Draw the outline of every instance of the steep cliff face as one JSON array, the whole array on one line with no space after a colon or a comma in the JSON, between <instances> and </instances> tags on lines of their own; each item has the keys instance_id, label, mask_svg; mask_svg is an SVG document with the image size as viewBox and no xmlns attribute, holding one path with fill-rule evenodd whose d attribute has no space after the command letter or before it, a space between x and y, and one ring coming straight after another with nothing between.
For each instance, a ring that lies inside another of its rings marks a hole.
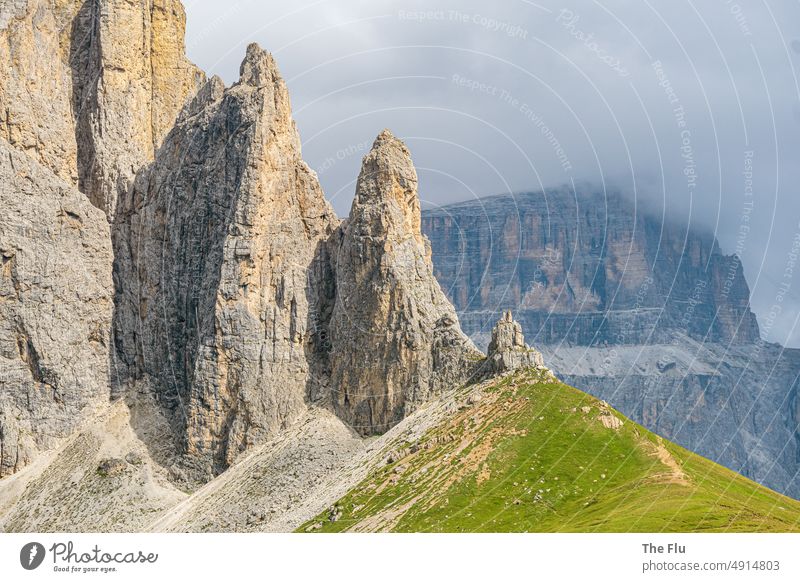
<instances>
[{"instance_id":1,"label":"steep cliff face","mask_svg":"<svg viewBox=\"0 0 800 582\"><path fill-rule=\"evenodd\" d=\"M471 367L468 362L480 355L461 331L455 311L441 290L433 275L429 244L421 232L417 177L407 147L386 130L377 137L371 151L364 159L349 219L344 223L338 240L334 240L332 253L336 272L336 301L330 324L333 401L337 413L363 435L385 432L421 403L447 388L455 388L469 377Z\"/></svg>"},{"instance_id":2,"label":"steep cliff face","mask_svg":"<svg viewBox=\"0 0 800 582\"><path fill-rule=\"evenodd\" d=\"M129 187L136 172L149 162L187 100L204 81L204 74L186 59L183 47L185 16L180 0L16 0L0 3L0 118L3 122L2 136L14 147L26 153L83 192L112 220L119 192Z\"/></svg>"},{"instance_id":3,"label":"steep cliff face","mask_svg":"<svg viewBox=\"0 0 800 582\"><path fill-rule=\"evenodd\" d=\"M105 220L113 218L117 194L126 192L135 173L148 164L190 94L194 92L203 76L183 55L184 12L178 0L11 0L0 3L0 110L3 177L0 237L4 246L4 289L0 322L5 339L0 431L0 475L24 466L37 452L50 447L109 401L110 330L113 294L110 290L111 234ZM87 198L106 214L93 212Z\"/></svg>"},{"instance_id":4,"label":"steep cliff face","mask_svg":"<svg viewBox=\"0 0 800 582\"><path fill-rule=\"evenodd\" d=\"M691 337L718 342L750 343L760 338L757 322L749 307L749 291L738 260L722 254L714 236L663 221L662 217L645 213L619 194L604 195L587 189L574 192L565 188L540 193L493 197L424 213L423 229L431 239L437 276L452 299L469 335L481 334L485 338L499 312L511 308L535 344L566 342L578 345L629 345L668 339L673 331L686 331Z\"/></svg>"},{"instance_id":5,"label":"steep cliff face","mask_svg":"<svg viewBox=\"0 0 800 582\"><path fill-rule=\"evenodd\" d=\"M0 138L0 320L0 477L10 474L30 463L39 451L50 449L59 438L66 437L83 421L101 408L109 399L110 331L113 292L111 277L112 255L108 225L103 214L91 205L84 195L32 158L18 151Z\"/></svg>"},{"instance_id":6,"label":"steep cliff face","mask_svg":"<svg viewBox=\"0 0 800 582\"><path fill-rule=\"evenodd\" d=\"M82 22L73 35L72 42L85 65L84 70L76 71L75 108L80 189L112 220L115 215L117 200L131 185L137 172L154 158L154 154L190 96L194 95L205 80L204 74L187 60L184 53L185 13L180 0L102 0L85 4L93 7L87 22Z\"/></svg>"},{"instance_id":7,"label":"steep cliff face","mask_svg":"<svg viewBox=\"0 0 800 582\"><path fill-rule=\"evenodd\" d=\"M0 119L2 123L0 134L13 147L25 152L43 166L68 183L78 185L77 148L73 111L73 70L81 67L80 55L75 49L73 30L81 20L83 0L6 0L0 3Z\"/></svg>"},{"instance_id":8,"label":"steep cliff face","mask_svg":"<svg viewBox=\"0 0 800 582\"><path fill-rule=\"evenodd\" d=\"M122 203L115 230L117 298L116 336L125 374L118 382L122 386L127 378L150 381L163 404L174 413L176 425L183 436L185 451L200 472L218 472L228 466L241 451L287 425L304 409L306 400L324 394L324 374L315 368L324 365L324 324L330 309L332 279L324 243L339 223L322 193L315 175L301 159L299 138L293 122L286 87L271 56L252 44L243 63L239 82L227 90L218 78L210 79L167 137L153 165L139 176L130 197Z\"/></svg>"},{"instance_id":9,"label":"steep cliff face","mask_svg":"<svg viewBox=\"0 0 800 582\"><path fill-rule=\"evenodd\" d=\"M749 291L738 259L722 255L713 236L679 227L641 211L623 197L555 190L545 193L483 199L480 203L457 204L423 215L423 228L431 239L437 276L456 304L463 327L479 343L488 343L488 332L501 309L513 309L526 334L544 354L546 363L562 380L606 400L639 422L688 448L791 496L800 497L800 443L797 436L796 396L800 364L796 351L761 342L757 323L749 307Z\"/></svg>"}]
</instances>

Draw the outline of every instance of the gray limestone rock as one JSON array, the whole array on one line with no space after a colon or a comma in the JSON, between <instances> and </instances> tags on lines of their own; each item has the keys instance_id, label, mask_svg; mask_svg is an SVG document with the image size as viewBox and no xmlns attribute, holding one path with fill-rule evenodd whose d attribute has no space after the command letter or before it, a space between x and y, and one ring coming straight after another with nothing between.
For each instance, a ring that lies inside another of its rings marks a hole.
<instances>
[{"instance_id":1,"label":"gray limestone rock","mask_svg":"<svg viewBox=\"0 0 800 582\"><path fill-rule=\"evenodd\" d=\"M332 254L336 273L336 300L330 324L332 398L336 412L362 435L383 433L422 403L444 390L456 388L469 378L480 354L460 329L455 311L433 276L429 244L421 232L417 174L406 146L385 129L377 138L372 149L364 159L351 212L333 246Z\"/></svg>"},{"instance_id":2,"label":"gray limestone rock","mask_svg":"<svg viewBox=\"0 0 800 582\"><path fill-rule=\"evenodd\" d=\"M111 274L112 256L109 228L104 216L78 190L0 138L0 318L0 477L13 473L33 460L37 453L51 448L109 401L110 330L113 293Z\"/></svg>"},{"instance_id":3,"label":"gray limestone rock","mask_svg":"<svg viewBox=\"0 0 800 582\"><path fill-rule=\"evenodd\" d=\"M288 92L271 56L252 44L243 63L239 82L227 89L217 77L208 81L168 135L152 166L141 172L130 195L121 200L114 231L117 304L115 327L121 374L114 384L121 391L131 381L147 381L172 415L194 477L204 480L225 469L240 453L287 426L313 400L326 392L325 352L328 348L326 326L332 304L333 280L325 242L340 223L321 192L316 176L301 159L299 138L291 114Z\"/></svg>"},{"instance_id":4,"label":"gray limestone rock","mask_svg":"<svg viewBox=\"0 0 800 582\"><path fill-rule=\"evenodd\" d=\"M112 220L117 194L128 191L135 173L153 160L154 152L204 75L187 61L183 51L184 13L179 0L47 0L0 0L0 138L3 144L2 223L5 280L1 319L4 332L3 388L0 398L0 475L20 467L68 433L109 400L109 367L112 357L110 330L113 294L111 290L111 236L108 226L96 221L103 216L86 205L86 196Z\"/></svg>"},{"instance_id":5,"label":"gray limestone rock","mask_svg":"<svg viewBox=\"0 0 800 582\"><path fill-rule=\"evenodd\" d=\"M133 393L157 399L185 456L170 469L183 480L202 483L227 468L238 456L288 428L311 404L329 405L361 435L381 434L428 400L477 376L543 364L540 354L524 344L523 328L563 379L606 399L660 433L779 490L800 497L798 352L762 343L739 260L722 254L714 237L637 210L622 196L560 190L460 204L420 216L416 173L405 145L384 131L364 161L350 218L341 225L302 158L285 85L270 55L251 45L234 87L206 77L184 57L185 16L179 0L0 0L0 477L21 468L117 396ZM424 230L431 236L438 279L452 294L455 310L436 281ZM466 331L490 351L486 360L461 331L457 310ZM114 316L112 328L111 233L114 247ZM498 314L512 308L520 323L505 314L489 336Z\"/></svg>"},{"instance_id":6,"label":"gray limestone rock","mask_svg":"<svg viewBox=\"0 0 800 582\"><path fill-rule=\"evenodd\" d=\"M492 338L488 348L487 357L487 363L483 372L488 375L495 375L527 367L544 367L544 362L541 353L533 349L526 344L521 325L513 319L511 311L505 311L500 319L492 330Z\"/></svg>"}]
</instances>

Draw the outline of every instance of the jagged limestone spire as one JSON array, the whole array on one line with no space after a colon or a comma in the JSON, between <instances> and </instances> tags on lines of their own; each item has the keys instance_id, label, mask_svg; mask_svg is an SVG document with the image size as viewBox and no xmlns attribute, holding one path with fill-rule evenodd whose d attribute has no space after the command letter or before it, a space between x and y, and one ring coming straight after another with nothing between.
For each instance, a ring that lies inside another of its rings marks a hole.
<instances>
[{"instance_id":1,"label":"jagged limestone spire","mask_svg":"<svg viewBox=\"0 0 800 582\"><path fill-rule=\"evenodd\" d=\"M287 88L271 56L255 44L249 46L241 67L241 80L227 89L216 77L208 81L165 139L152 166L137 179L126 214L116 223L116 264L120 285L115 316L120 375L146 378L165 406L183 446L187 479L204 481L228 467L241 453L275 435L307 410L307 402L327 393L327 378L323 368L324 330L331 311L333 278L325 252L327 240L340 225L332 208L325 199L316 176L301 158L299 137L292 116Z\"/></svg>"},{"instance_id":2,"label":"jagged limestone spire","mask_svg":"<svg viewBox=\"0 0 800 582\"><path fill-rule=\"evenodd\" d=\"M413 237L416 243L424 247L426 243L421 231L421 215L418 191L418 177L408 149L404 143L393 135L388 129L384 129L377 137L370 152L364 157L356 189L356 197L353 204L351 215L362 210L374 208L393 215L396 220L383 220L368 221L369 228L375 233L389 234L388 229L394 229L403 236Z\"/></svg>"},{"instance_id":3,"label":"jagged limestone spire","mask_svg":"<svg viewBox=\"0 0 800 582\"><path fill-rule=\"evenodd\" d=\"M421 232L417 175L407 147L387 130L378 135L371 150L364 158L350 215L343 228L340 241L332 252L336 271L336 301L331 321L332 400L337 413L360 433L365 435L385 432L416 407L441 391L458 387L469 375L471 367L468 356L479 354L471 342L461 331L455 311L434 278L429 243Z\"/></svg>"},{"instance_id":4,"label":"jagged limestone spire","mask_svg":"<svg viewBox=\"0 0 800 582\"><path fill-rule=\"evenodd\" d=\"M246 55L240 66L240 83L255 87L258 87L277 82L281 77L272 55L263 49L256 43L250 43L247 48Z\"/></svg>"},{"instance_id":5,"label":"jagged limestone spire","mask_svg":"<svg viewBox=\"0 0 800 582\"><path fill-rule=\"evenodd\" d=\"M509 310L504 312L492 332L492 339L489 346L489 354L501 351L527 348L521 326L519 323L513 320L512 312Z\"/></svg>"}]
</instances>

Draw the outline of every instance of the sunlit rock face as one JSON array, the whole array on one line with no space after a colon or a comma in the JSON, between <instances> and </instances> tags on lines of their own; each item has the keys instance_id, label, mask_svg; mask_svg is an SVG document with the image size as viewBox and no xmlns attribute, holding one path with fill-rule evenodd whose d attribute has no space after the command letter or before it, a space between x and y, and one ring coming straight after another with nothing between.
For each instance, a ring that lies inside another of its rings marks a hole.
<instances>
[{"instance_id":1,"label":"sunlit rock face","mask_svg":"<svg viewBox=\"0 0 800 582\"><path fill-rule=\"evenodd\" d=\"M166 137L153 165L140 173L129 197L120 202L115 231L117 302L115 328L122 375L118 382L147 381L173 416L185 450L187 466L202 480L225 469L239 454L282 429L306 409L308 403L326 390L327 374L316 365L324 362L322 324L329 316L333 280L324 245L340 222L324 198L316 176L302 160L286 87L270 54L251 44L242 63L240 81L227 89L217 77L208 81Z\"/></svg>"},{"instance_id":2,"label":"sunlit rock face","mask_svg":"<svg viewBox=\"0 0 800 582\"><path fill-rule=\"evenodd\" d=\"M351 211L331 249L336 273L336 301L330 324L332 401L338 414L359 432L366 435L385 432L418 406L444 390L457 388L468 378L480 354L461 330L453 307L441 290L433 274L429 244L421 231L417 176L407 146L385 130L377 138L371 151L364 159Z\"/></svg>"}]
</instances>

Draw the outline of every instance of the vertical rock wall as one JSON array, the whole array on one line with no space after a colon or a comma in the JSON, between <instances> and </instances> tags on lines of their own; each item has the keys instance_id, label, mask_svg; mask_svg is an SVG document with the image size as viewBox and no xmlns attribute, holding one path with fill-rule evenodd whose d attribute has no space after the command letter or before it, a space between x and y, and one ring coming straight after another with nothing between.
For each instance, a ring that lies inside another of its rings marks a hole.
<instances>
[{"instance_id":1,"label":"vertical rock wall","mask_svg":"<svg viewBox=\"0 0 800 582\"><path fill-rule=\"evenodd\" d=\"M80 49L85 64L83 70L76 71L75 108L80 189L113 221L118 197L130 187L137 172L154 158L155 153L189 97L194 95L205 80L204 74L187 59L184 53L185 13L180 0L98 0L91 15L73 38L73 43L86 45Z\"/></svg>"},{"instance_id":2,"label":"vertical rock wall","mask_svg":"<svg viewBox=\"0 0 800 582\"><path fill-rule=\"evenodd\" d=\"M186 453L199 472L220 472L242 451L278 431L305 409L307 399L323 393L324 374L316 368L325 345L320 336L331 278L324 242L339 224L314 175L301 159L299 139L291 114L288 92L271 56L252 44L242 65L240 81L227 90L218 78L209 80L169 134L152 167L141 174L131 195L121 207L115 232L117 296L116 334L127 379L151 381L162 402L171 410L184 439Z\"/></svg>"},{"instance_id":3,"label":"vertical rock wall","mask_svg":"<svg viewBox=\"0 0 800 582\"><path fill-rule=\"evenodd\" d=\"M3 254L0 317L3 344L0 372L0 475L19 469L110 401L109 368L115 357L110 338L113 306L111 236L107 220L113 219L117 195L128 190L133 176L149 162L186 101L202 81L202 74L183 55L184 12L178 0L9 0L0 2L0 141L2 181L0 185L0 248ZM89 200L103 211L96 213Z\"/></svg>"},{"instance_id":4,"label":"vertical rock wall","mask_svg":"<svg viewBox=\"0 0 800 582\"><path fill-rule=\"evenodd\" d=\"M74 35L73 30L79 26L82 0L6 0L0 3L0 136L13 147L25 153L60 178L77 187L78 182L77 149L73 111L73 69L81 67L80 56L74 49L83 34Z\"/></svg>"},{"instance_id":5,"label":"vertical rock wall","mask_svg":"<svg viewBox=\"0 0 800 582\"><path fill-rule=\"evenodd\" d=\"M31 158L0 140L0 315L0 477L13 473L33 460L37 453L52 447L59 439L65 437L109 401L110 330L113 293L111 275L112 256L108 225L102 213L91 205L79 191Z\"/></svg>"},{"instance_id":6,"label":"vertical rock wall","mask_svg":"<svg viewBox=\"0 0 800 582\"><path fill-rule=\"evenodd\" d=\"M417 176L406 146L386 130L377 137L371 151L364 159L349 219L343 224L339 240L332 243L336 274L336 301L330 326L333 403L338 414L362 434L383 433L416 407L443 390L460 386L471 374L470 362L478 359L479 353L460 329L455 311L434 279L428 240L421 234Z\"/></svg>"}]
</instances>

